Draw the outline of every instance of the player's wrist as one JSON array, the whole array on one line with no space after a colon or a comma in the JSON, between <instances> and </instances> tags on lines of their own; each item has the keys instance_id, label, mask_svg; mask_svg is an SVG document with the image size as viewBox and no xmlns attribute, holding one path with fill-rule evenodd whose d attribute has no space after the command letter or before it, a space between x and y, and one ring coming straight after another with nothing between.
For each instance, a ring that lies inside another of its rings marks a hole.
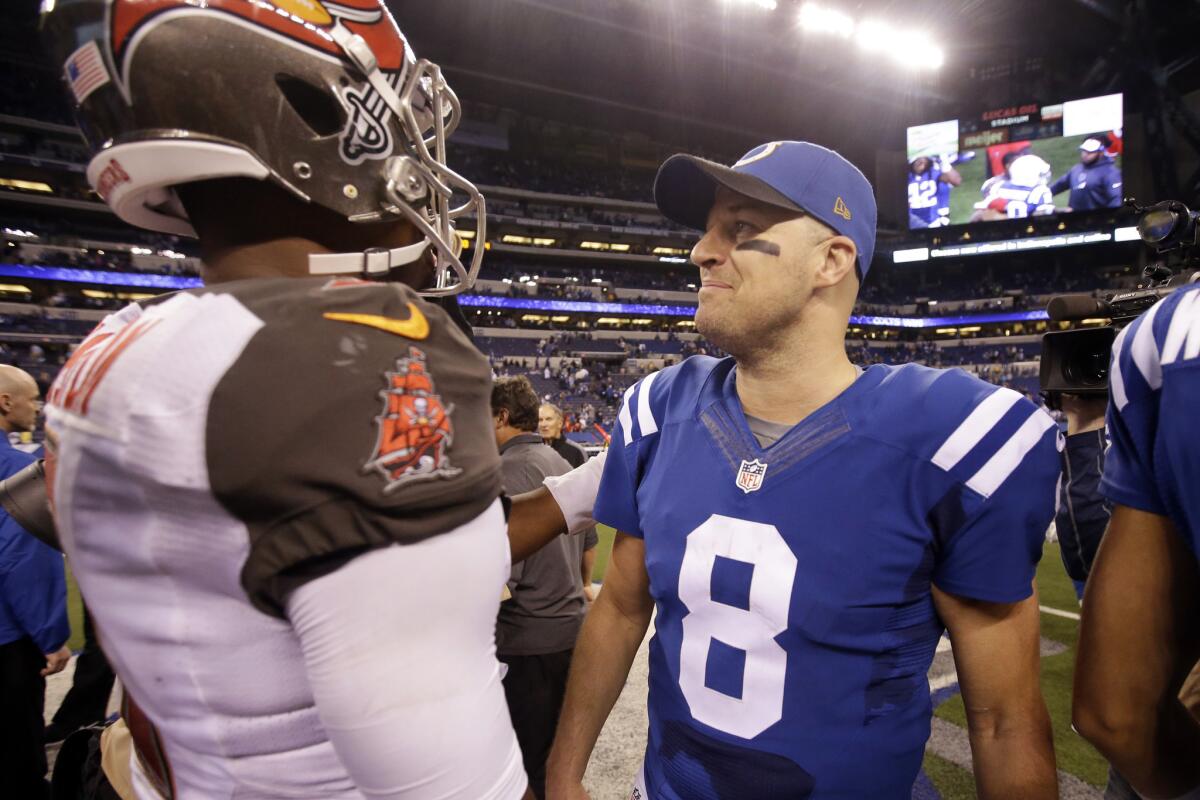
<instances>
[{"instance_id":1,"label":"player's wrist","mask_svg":"<svg viewBox=\"0 0 1200 800\"><path fill-rule=\"evenodd\" d=\"M592 515L596 496L598 492L607 452L606 450L577 468L561 476L549 476L545 479L544 484L561 510L569 532L574 533L584 530L596 524Z\"/></svg>"}]
</instances>

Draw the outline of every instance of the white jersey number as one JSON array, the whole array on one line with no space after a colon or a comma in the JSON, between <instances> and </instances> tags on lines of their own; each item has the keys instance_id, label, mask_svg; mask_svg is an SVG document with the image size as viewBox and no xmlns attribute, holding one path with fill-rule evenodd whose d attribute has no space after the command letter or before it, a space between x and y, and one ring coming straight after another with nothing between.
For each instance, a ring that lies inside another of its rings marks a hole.
<instances>
[{"instance_id":1,"label":"white jersey number","mask_svg":"<svg viewBox=\"0 0 1200 800\"><path fill-rule=\"evenodd\" d=\"M1029 216L1029 208L1026 202L1018 200L1009 200L1006 205L1005 210L1009 218L1024 218Z\"/></svg>"},{"instance_id":2,"label":"white jersey number","mask_svg":"<svg viewBox=\"0 0 1200 800\"><path fill-rule=\"evenodd\" d=\"M790 602L798 561L774 525L714 515L689 534L680 572L678 593L689 612L682 622L683 636L680 660L680 686L694 719L738 737L752 739L782 718L787 652L773 639L787 629ZM745 653L741 698L733 697L705 685L708 655L714 639ZM752 565L748 610L718 602L711 597L712 578L717 556Z\"/></svg>"}]
</instances>

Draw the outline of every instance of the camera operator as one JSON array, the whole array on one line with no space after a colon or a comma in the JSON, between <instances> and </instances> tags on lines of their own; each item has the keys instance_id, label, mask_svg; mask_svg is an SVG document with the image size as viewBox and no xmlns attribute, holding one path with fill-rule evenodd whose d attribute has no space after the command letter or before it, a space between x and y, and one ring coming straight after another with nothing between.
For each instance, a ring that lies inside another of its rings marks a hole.
<instances>
[{"instance_id":1,"label":"camera operator","mask_svg":"<svg viewBox=\"0 0 1200 800\"><path fill-rule=\"evenodd\" d=\"M1115 340L1109 378L1111 402L1106 422L1111 441L1100 489L1113 504L1112 516L1087 582L1075 674L1073 718L1075 726L1145 798L1200 798L1200 725L1179 697L1200 656L1200 570L1197 563L1200 523L1200 421L1196 412L1200 389L1200 285L1175 290L1123 330Z\"/></svg>"},{"instance_id":2,"label":"camera operator","mask_svg":"<svg viewBox=\"0 0 1200 800\"><path fill-rule=\"evenodd\" d=\"M1051 405L1060 409L1067 421L1067 434L1062 454L1063 478L1056 521L1061 555L1065 570L1075 585L1077 596L1082 603L1085 586L1111 514L1111 506L1101 493L1100 485L1103 474L1106 444L1105 417L1108 404L1108 395L1090 395L1054 392L1048 399ZM1104 795L1104 800L1139 800L1139 796L1115 768L1110 766L1108 780Z\"/></svg>"},{"instance_id":3,"label":"camera operator","mask_svg":"<svg viewBox=\"0 0 1200 800\"><path fill-rule=\"evenodd\" d=\"M1055 399L1067 421L1067 436L1062 454L1063 480L1056 522L1061 555L1065 570L1074 583L1078 599L1082 600L1084 587L1111 512L1099 489L1104 466L1106 397L1061 393Z\"/></svg>"}]
</instances>

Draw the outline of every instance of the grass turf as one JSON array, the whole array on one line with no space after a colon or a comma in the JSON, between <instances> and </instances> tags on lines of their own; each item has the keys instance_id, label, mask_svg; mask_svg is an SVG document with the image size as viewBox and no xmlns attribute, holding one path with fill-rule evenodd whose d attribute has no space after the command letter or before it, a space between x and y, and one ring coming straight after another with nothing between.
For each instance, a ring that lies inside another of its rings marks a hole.
<instances>
[{"instance_id":1,"label":"grass turf","mask_svg":"<svg viewBox=\"0 0 1200 800\"><path fill-rule=\"evenodd\" d=\"M1041 618L1042 636L1067 646L1067 650L1057 655L1042 659L1041 685L1052 723L1058 768L1098 787L1103 787L1107 778L1107 764L1099 754L1070 727L1071 692L1078 628L1078 621L1042 613ZM1067 611L1077 610L1078 606L1071 582L1064 572L1057 544L1046 544L1037 575L1040 605ZM966 717L961 695L941 704L935 713L941 718L965 727ZM949 784L942 786L931 772L931 778L945 800L958 800L975 797L973 786L968 794L961 792Z\"/></svg>"},{"instance_id":2,"label":"grass turf","mask_svg":"<svg viewBox=\"0 0 1200 800\"><path fill-rule=\"evenodd\" d=\"M948 800L953 797L957 800L975 800L977 797L974 778L971 772L927 751L923 761L922 769L937 789L943 800Z\"/></svg>"}]
</instances>

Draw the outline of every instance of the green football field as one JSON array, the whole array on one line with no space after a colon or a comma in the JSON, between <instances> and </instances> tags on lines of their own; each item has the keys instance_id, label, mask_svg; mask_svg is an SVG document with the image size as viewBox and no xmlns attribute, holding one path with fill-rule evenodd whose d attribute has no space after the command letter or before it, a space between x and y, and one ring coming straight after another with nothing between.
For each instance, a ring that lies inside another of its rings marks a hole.
<instances>
[{"instance_id":1,"label":"green football field","mask_svg":"<svg viewBox=\"0 0 1200 800\"><path fill-rule=\"evenodd\" d=\"M977 149L975 159L955 167L963 179L961 186L951 188L950 203L950 224L966 224L974 210L973 205L982 199L980 188L987 178L986 169L987 165L986 148ZM1051 183L1079 162L1079 145L1085 137L1073 136L1032 141L1031 151L1050 164L1052 171ZM1064 192L1055 196L1055 205L1061 208L1067 206L1069 193ZM1119 156L1115 163L1120 166Z\"/></svg>"},{"instance_id":2,"label":"green football field","mask_svg":"<svg viewBox=\"0 0 1200 800\"><path fill-rule=\"evenodd\" d=\"M1103 787L1107 776L1107 765L1097 752L1070 728L1071 687L1079 622L1050 614L1041 614L1042 636L1065 645L1067 650L1042 660L1042 687L1053 725L1058 768L1096 787ZM1046 543L1037 575L1040 606L1077 613L1078 605L1072 584L1064 572L1057 543ZM926 755L924 770L944 800L973 800L976 796L973 777L970 772L934 755ZM936 716L965 728L965 712L960 695L955 695L937 708ZM611 528L599 526L600 544L597 556L595 578L601 581L607 564L614 533Z\"/></svg>"}]
</instances>

